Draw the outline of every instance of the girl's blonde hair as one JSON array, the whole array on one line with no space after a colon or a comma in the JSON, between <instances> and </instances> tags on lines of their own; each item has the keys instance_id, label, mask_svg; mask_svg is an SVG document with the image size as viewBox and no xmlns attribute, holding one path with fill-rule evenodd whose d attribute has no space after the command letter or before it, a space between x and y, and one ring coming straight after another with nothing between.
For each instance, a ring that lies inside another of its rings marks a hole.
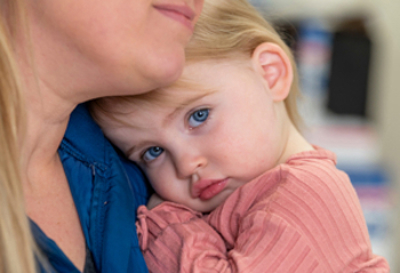
<instances>
[{"instance_id":1,"label":"girl's blonde hair","mask_svg":"<svg viewBox=\"0 0 400 273\"><path fill-rule=\"evenodd\" d=\"M199 62L212 59L233 59L239 56L245 56L250 58L257 46L265 42L269 42L274 43L281 47L290 58L292 65L294 77L289 95L285 100L285 105L289 117L297 128L301 122L297 109L297 98L299 93L298 86L298 76L296 66L292 52L272 26L262 16L247 0L205 0L202 14L197 22L194 34L186 49L186 63ZM101 123L104 117L117 120L112 114L122 114L115 112L116 105L130 103L134 106L138 104L142 104L146 102L158 102L166 98L162 96L162 89L140 95L124 97L111 97L98 99L91 103L91 111L94 118ZM182 87L182 79L173 84L175 88L177 86ZM170 103L171 99L167 99L165 103ZM112 111L109 110L111 105Z\"/></svg>"},{"instance_id":2,"label":"girl's blonde hair","mask_svg":"<svg viewBox=\"0 0 400 273\"><path fill-rule=\"evenodd\" d=\"M299 93L298 75L295 61L291 50L286 44L271 24L246 0L205 0L203 11L197 24L194 35L186 50L186 59L188 63L201 61L209 59L229 59L242 55L250 57L259 44L267 42L276 44L283 49L288 56L291 62L294 76L290 92L288 96L285 100L285 104L289 117L297 128L301 120L298 113L297 106L297 100Z\"/></svg>"},{"instance_id":3,"label":"girl's blonde hair","mask_svg":"<svg viewBox=\"0 0 400 273\"><path fill-rule=\"evenodd\" d=\"M21 152L19 148L22 141L21 136L23 135L24 121L22 98L20 92L20 87L14 53L15 53L15 44L16 28L17 24L23 22L23 13L22 1L16 0L0 0L0 120L0 231L0 273L32 273L36 272L36 265L34 255L37 252L31 232L29 223L25 211L22 186L20 173L21 169Z\"/></svg>"}]
</instances>

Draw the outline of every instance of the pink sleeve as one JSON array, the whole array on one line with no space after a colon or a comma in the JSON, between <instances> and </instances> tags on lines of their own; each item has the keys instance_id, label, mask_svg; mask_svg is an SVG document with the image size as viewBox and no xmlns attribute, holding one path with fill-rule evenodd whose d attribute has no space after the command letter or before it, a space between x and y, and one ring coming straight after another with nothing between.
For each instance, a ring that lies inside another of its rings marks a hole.
<instances>
[{"instance_id":1,"label":"pink sleeve","mask_svg":"<svg viewBox=\"0 0 400 273\"><path fill-rule=\"evenodd\" d=\"M150 272L170 273L177 272L268 272L314 272L317 268L316 255L309 255L313 250L309 247L303 247L308 243L293 229L288 227L277 236L275 231L282 228L279 219L272 221L261 212L252 213L246 216L240 224L240 233L237 237L234 248L227 250L227 246L221 237L205 220L200 214L181 205L168 202L164 203L149 211L144 205L138 209L139 220L137 224L140 244ZM283 261L273 261L274 253L268 254L273 245L279 245L280 240L285 241L285 237L293 240L293 244L289 245L281 244L282 248L287 248L287 264L282 263ZM296 248L305 248L306 252L300 251L298 254ZM308 266L299 266L304 263ZM301 260L306 259L306 264ZM266 221L271 223L266 225ZM298 261L293 263L293 259Z\"/></svg>"},{"instance_id":2,"label":"pink sleeve","mask_svg":"<svg viewBox=\"0 0 400 273\"><path fill-rule=\"evenodd\" d=\"M224 242L215 230L204 221L200 214L181 205L169 202L165 202L150 211L144 206L139 207L137 227L140 245L148 267L150 272L164 273L183 272L232 272L228 269L229 263L226 259L226 250Z\"/></svg>"},{"instance_id":3,"label":"pink sleeve","mask_svg":"<svg viewBox=\"0 0 400 273\"><path fill-rule=\"evenodd\" d=\"M252 212L245 216L238 225L239 232L232 246L225 244L221 236L197 213L181 205L166 202L150 211L143 206L139 209L138 233L141 247L150 272L170 273L177 272L297 272L305 273L310 272L321 272L321 265L318 261L315 251L298 231L276 216L269 216L261 210ZM276 253L285 253L284 258L278 258ZM286 244L289 240L292 244Z\"/></svg>"}]
</instances>

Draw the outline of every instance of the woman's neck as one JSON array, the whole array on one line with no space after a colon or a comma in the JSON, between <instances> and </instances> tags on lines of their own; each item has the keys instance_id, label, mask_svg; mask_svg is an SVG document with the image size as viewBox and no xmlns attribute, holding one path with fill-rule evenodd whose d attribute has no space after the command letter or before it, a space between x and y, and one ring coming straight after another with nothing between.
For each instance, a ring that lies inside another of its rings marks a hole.
<instances>
[{"instance_id":1,"label":"woman's neck","mask_svg":"<svg viewBox=\"0 0 400 273\"><path fill-rule=\"evenodd\" d=\"M76 105L67 99L60 96L53 90L47 86L35 80L33 85L24 85L30 87L23 90L25 99L26 119L26 135L24 136L22 153L23 157L23 180L25 191L31 192L43 178L44 175L49 174L60 168L57 150L61 142L67 127L70 115Z\"/></svg>"},{"instance_id":2,"label":"woman's neck","mask_svg":"<svg viewBox=\"0 0 400 273\"><path fill-rule=\"evenodd\" d=\"M50 85L40 81L38 76L31 86L27 84L27 77L24 83L27 88L23 89L23 96L26 101L25 105L26 113L26 134L23 143L22 155L24 162L22 173L23 191L27 215L41 228L46 235L54 241L77 268L83 270L85 258L85 239L69 185L61 160L58 154L58 148L64 136L69 120L72 111L80 101L76 92L74 93L72 88L61 84Z\"/></svg>"}]
</instances>

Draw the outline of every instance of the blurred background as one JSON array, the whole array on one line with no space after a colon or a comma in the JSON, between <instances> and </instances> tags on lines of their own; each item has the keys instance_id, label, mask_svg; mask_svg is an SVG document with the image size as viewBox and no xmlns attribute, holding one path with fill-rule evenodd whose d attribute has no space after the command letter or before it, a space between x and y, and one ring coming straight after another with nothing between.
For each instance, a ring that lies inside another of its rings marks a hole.
<instances>
[{"instance_id":1,"label":"blurred background","mask_svg":"<svg viewBox=\"0 0 400 273\"><path fill-rule=\"evenodd\" d=\"M400 108L400 0L251 0L252 4L257 7L268 20L273 23L293 50L298 66L303 97L299 100L299 107L305 123L304 135L312 143L334 151L338 157L338 167L348 173L359 196L369 231L374 252L387 258L393 272L400 272Z\"/></svg>"}]
</instances>

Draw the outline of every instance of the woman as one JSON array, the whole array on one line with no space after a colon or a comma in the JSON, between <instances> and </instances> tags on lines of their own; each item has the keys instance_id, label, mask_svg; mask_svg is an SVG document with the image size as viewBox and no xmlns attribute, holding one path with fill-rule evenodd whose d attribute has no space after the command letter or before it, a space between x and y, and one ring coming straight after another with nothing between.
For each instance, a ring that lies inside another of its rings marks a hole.
<instances>
[{"instance_id":1,"label":"woman","mask_svg":"<svg viewBox=\"0 0 400 273\"><path fill-rule=\"evenodd\" d=\"M138 246L134 227L136 206L145 202L147 196L142 175L135 167L121 160L88 115L85 106L77 104L102 96L137 94L171 83L179 77L184 65L184 47L189 40L202 7L202 0L144 0L76 1L24 0L25 15L14 16L16 0L0 0L1 17L5 22L21 77L22 95L26 101L27 120L26 137L22 150L22 183L26 212L31 221L32 232L42 254L47 258L50 269L59 272L82 272L91 268L99 272L145 272L146 268Z\"/></svg>"}]
</instances>

